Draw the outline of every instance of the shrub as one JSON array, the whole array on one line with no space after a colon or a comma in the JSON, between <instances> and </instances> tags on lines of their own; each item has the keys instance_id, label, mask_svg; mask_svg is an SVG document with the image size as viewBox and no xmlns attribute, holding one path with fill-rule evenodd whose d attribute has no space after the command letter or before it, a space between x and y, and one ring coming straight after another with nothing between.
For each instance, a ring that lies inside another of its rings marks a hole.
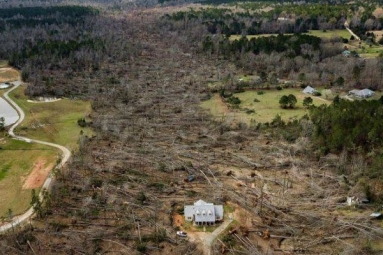
<instances>
[{"instance_id":1,"label":"shrub","mask_svg":"<svg viewBox=\"0 0 383 255\"><path fill-rule=\"evenodd\" d=\"M253 102L260 102L260 100L256 98L254 98Z\"/></svg>"},{"instance_id":2,"label":"shrub","mask_svg":"<svg viewBox=\"0 0 383 255\"><path fill-rule=\"evenodd\" d=\"M255 110L251 109L246 109L246 114L254 114L255 112Z\"/></svg>"},{"instance_id":3,"label":"shrub","mask_svg":"<svg viewBox=\"0 0 383 255\"><path fill-rule=\"evenodd\" d=\"M241 102L241 100L237 97L232 96L228 98L227 101L229 104L235 105L239 105Z\"/></svg>"},{"instance_id":4,"label":"shrub","mask_svg":"<svg viewBox=\"0 0 383 255\"><path fill-rule=\"evenodd\" d=\"M276 89L280 91L280 90L284 89L280 86L277 86Z\"/></svg>"},{"instance_id":5,"label":"shrub","mask_svg":"<svg viewBox=\"0 0 383 255\"><path fill-rule=\"evenodd\" d=\"M142 191L138 193L136 199L140 204L144 204L144 203L147 199L147 198L143 191Z\"/></svg>"},{"instance_id":6,"label":"shrub","mask_svg":"<svg viewBox=\"0 0 383 255\"><path fill-rule=\"evenodd\" d=\"M145 253L147 249L147 247L146 243L142 242L137 242L136 245L137 252L138 251L142 253Z\"/></svg>"},{"instance_id":7,"label":"shrub","mask_svg":"<svg viewBox=\"0 0 383 255\"><path fill-rule=\"evenodd\" d=\"M258 90L257 95L262 95L266 93L263 91L259 91Z\"/></svg>"},{"instance_id":8,"label":"shrub","mask_svg":"<svg viewBox=\"0 0 383 255\"><path fill-rule=\"evenodd\" d=\"M81 127L86 127L87 125L87 123L85 119L83 118L81 118L77 120L77 124Z\"/></svg>"}]
</instances>

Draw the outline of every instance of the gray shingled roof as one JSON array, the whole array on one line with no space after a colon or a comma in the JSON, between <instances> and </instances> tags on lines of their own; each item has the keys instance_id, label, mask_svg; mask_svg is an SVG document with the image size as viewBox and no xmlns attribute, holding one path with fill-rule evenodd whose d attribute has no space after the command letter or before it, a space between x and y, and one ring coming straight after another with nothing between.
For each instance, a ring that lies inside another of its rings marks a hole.
<instances>
[{"instance_id":1,"label":"gray shingled roof","mask_svg":"<svg viewBox=\"0 0 383 255\"><path fill-rule=\"evenodd\" d=\"M194 221L197 222L215 222L216 218L221 219L223 216L223 206L221 205L215 205L212 203L208 203L202 200L198 200L198 201L193 204L195 205L188 205L184 207L184 214L186 218L195 216L194 217Z\"/></svg>"},{"instance_id":2,"label":"gray shingled roof","mask_svg":"<svg viewBox=\"0 0 383 255\"><path fill-rule=\"evenodd\" d=\"M308 86L303 90L303 93L310 94L312 94L317 91L313 88L314 87Z\"/></svg>"},{"instance_id":3,"label":"gray shingled roof","mask_svg":"<svg viewBox=\"0 0 383 255\"><path fill-rule=\"evenodd\" d=\"M369 97L371 97L375 92L369 89L358 90L354 89L354 90L349 91L349 94L352 94L356 96L364 98Z\"/></svg>"}]
</instances>

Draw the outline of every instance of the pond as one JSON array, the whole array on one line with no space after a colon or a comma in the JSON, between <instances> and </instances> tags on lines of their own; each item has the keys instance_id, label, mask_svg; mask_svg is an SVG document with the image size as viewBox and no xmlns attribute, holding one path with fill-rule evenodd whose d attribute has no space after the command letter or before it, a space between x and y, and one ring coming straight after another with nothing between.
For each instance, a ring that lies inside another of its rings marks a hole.
<instances>
[{"instance_id":1,"label":"pond","mask_svg":"<svg viewBox=\"0 0 383 255\"><path fill-rule=\"evenodd\" d=\"M5 119L5 126L8 126L16 122L19 118L19 116L16 110L6 101L2 98L0 98L0 117L4 117Z\"/></svg>"},{"instance_id":2,"label":"pond","mask_svg":"<svg viewBox=\"0 0 383 255\"><path fill-rule=\"evenodd\" d=\"M0 89L3 89L11 87L10 86L10 85L5 83L1 83L0 85Z\"/></svg>"}]
</instances>

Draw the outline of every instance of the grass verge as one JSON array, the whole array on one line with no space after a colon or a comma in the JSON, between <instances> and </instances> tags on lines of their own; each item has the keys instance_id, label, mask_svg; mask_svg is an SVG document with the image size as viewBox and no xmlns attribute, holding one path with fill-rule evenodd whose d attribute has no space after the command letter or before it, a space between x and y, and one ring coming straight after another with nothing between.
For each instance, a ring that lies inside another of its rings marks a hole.
<instances>
[{"instance_id":1,"label":"grass verge","mask_svg":"<svg viewBox=\"0 0 383 255\"><path fill-rule=\"evenodd\" d=\"M87 117L91 110L90 102L88 101L64 99L54 102L42 103L36 103L28 102L27 98L24 94L25 86L20 86L11 95L12 99L23 109L26 114L26 116L23 122L16 130L16 133L28 137L60 144L65 146L72 150L77 150L78 146L78 141L81 130L84 135L92 135L91 129L86 127L85 128L81 127L77 124L78 119Z\"/></svg>"},{"instance_id":2,"label":"grass verge","mask_svg":"<svg viewBox=\"0 0 383 255\"><path fill-rule=\"evenodd\" d=\"M43 167L49 164L56 162L58 155L56 150L46 146L32 143L28 143L8 138L3 136L0 140L0 195L0 219L6 219L8 216L8 211L10 208L15 216L22 213L29 208L31 199L31 189L23 189L23 185L25 180L32 170L36 162L43 158L45 163Z\"/></svg>"}]
</instances>

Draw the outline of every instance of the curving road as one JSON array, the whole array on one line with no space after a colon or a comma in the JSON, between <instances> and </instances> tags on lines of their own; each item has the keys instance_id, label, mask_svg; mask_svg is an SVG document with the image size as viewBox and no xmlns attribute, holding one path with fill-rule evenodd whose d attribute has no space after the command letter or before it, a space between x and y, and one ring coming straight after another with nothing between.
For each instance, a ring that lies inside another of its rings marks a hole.
<instances>
[{"instance_id":1,"label":"curving road","mask_svg":"<svg viewBox=\"0 0 383 255\"><path fill-rule=\"evenodd\" d=\"M25 119L25 114L23 110L9 97L9 93L16 89L21 85L21 81L19 80L14 82L14 86L4 94L4 98L16 109L19 115L19 119L16 123L12 125L8 132L10 136L16 139L27 142L32 142L41 144L57 148L62 151L62 157L60 163L55 168L60 168L70 159L71 153L66 147L56 144L52 143L24 137L20 136L14 134L14 129ZM34 212L33 207L30 207L24 214L14 217L11 222L0 226L0 233L4 232L18 225L27 220L32 216ZM50 174L45 181L40 192L39 197L40 201L44 200L43 199L42 191L49 188L52 182L52 177Z\"/></svg>"}]
</instances>

